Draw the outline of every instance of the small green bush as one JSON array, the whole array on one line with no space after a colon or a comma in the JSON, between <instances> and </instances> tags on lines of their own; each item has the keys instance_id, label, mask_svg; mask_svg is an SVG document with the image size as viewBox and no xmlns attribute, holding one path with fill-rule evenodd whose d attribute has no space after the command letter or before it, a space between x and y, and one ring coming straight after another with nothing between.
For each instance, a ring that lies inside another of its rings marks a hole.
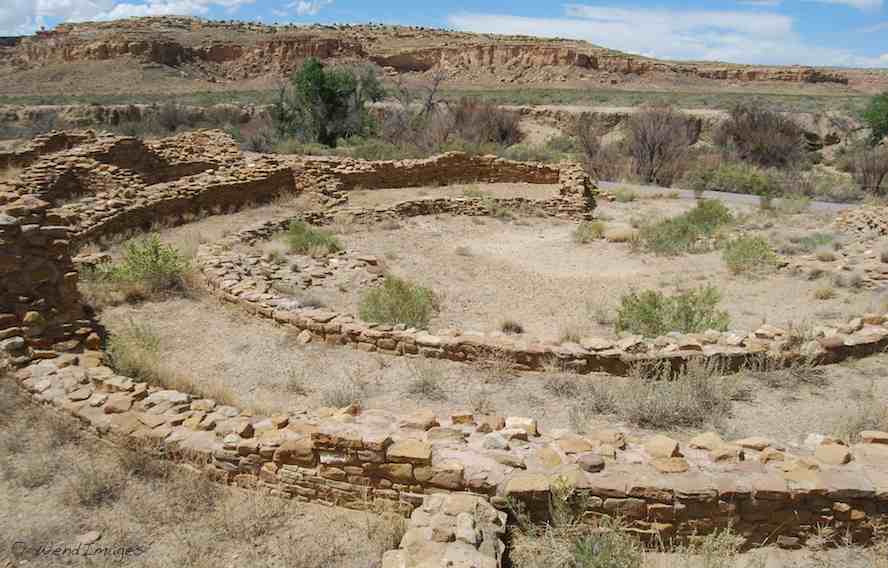
<instances>
[{"instance_id":1,"label":"small green bush","mask_svg":"<svg viewBox=\"0 0 888 568\"><path fill-rule=\"evenodd\" d=\"M642 545L630 536L618 530L606 530L581 537L574 542L573 559L570 565L585 568L641 568L644 564L644 553Z\"/></svg>"},{"instance_id":2,"label":"small green bush","mask_svg":"<svg viewBox=\"0 0 888 568\"><path fill-rule=\"evenodd\" d=\"M832 244L835 240L835 234L816 232L802 237L790 238L790 242L798 246L803 253L811 253L818 249Z\"/></svg>"},{"instance_id":3,"label":"small green bush","mask_svg":"<svg viewBox=\"0 0 888 568\"><path fill-rule=\"evenodd\" d=\"M695 191L717 191L750 194L762 196L772 196L780 193L779 181L770 172L751 164L739 162L728 162L720 164L717 168L703 167L693 170L686 179L688 186Z\"/></svg>"},{"instance_id":4,"label":"small green bush","mask_svg":"<svg viewBox=\"0 0 888 568\"><path fill-rule=\"evenodd\" d=\"M733 221L733 216L724 204L716 200L700 199L697 203L695 208L681 215L655 223L641 227L637 242L639 247L646 251L664 255L673 255L688 252L704 251L709 249L706 243L700 243L701 239L714 235L717 229Z\"/></svg>"},{"instance_id":5,"label":"small green bush","mask_svg":"<svg viewBox=\"0 0 888 568\"><path fill-rule=\"evenodd\" d=\"M876 145L886 136L888 136L888 91L877 95L873 96L863 114L864 120L871 129L871 137L870 141L872 145Z\"/></svg>"},{"instance_id":6,"label":"small green bush","mask_svg":"<svg viewBox=\"0 0 888 568\"><path fill-rule=\"evenodd\" d=\"M634 190L629 188L619 187L612 190L612 192L617 202L622 203L626 203L635 201L639 198L639 194Z\"/></svg>"},{"instance_id":7,"label":"small green bush","mask_svg":"<svg viewBox=\"0 0 888 568\"><path fill-rule=\"evenodd\" d=\"M331 232L321 229L314 228L302 221L292 221L289 226L286 236L286 240L292 252L314 256L334 253L343 250L338 240Z\"/></svg>"},{"instance_id":8,"label":"small green bush","mask_svg":"<svg viewBox=\"0 0 888 568\"><path fill-rule=\"evenodd\" d=\"M773 269L777 266L777 256L764 238L756 236L743 236L728 243L722 252L724 261L732 274L764 273Z\"/></svg>"},{"instance_id":9,"label":"small green bush","mask_svg":"<svg viewBox=\"0 0 888 568\"><path fill-rule=\"evenodd\" d=\"M134 298L147 296L160 292L183 288L190 263L175 247L163 244L155 233L147 236L133 239L124 244L122 260L116 263L102 263L85 273L85 281L95 284L128 290Z\"/></svg>"},{"instance_id":10,"label":"small green bush","mask_svg":"<svg viewBox=\"0 0 888 568\"><path fill-rule=\"evenodd\" d=\"M580 244L585 244L603 238L604 236L606 225L600 221L582 221L573 234L574 241Z\"/></svg>"},{"instance_id":11,"label":"small green bush","mask_svg":"<svg viewBox=\"0 0 888 568\"><path fill-rule=\"evenodd\" d=\"M384 280L382 286L367 291L360 302L359 312L362 319L369 322L391 324L403 324L414 327L423 328L427 327L430 319L437 310L437 300L433 292L429 289L409 282L391 275L387 275Z\"/></svg>"},{"instance_id":12,"label":"small green bush","mask_svg":"<svg viewBox=\"0 0 888 568\"><path fill-rule=\"evenodd\" d=\"M638 292L632 292L623 296L618 310L615 326L617 332L627 331L649 337L656 337L672 331L687 333L702 332L710 329L726 330L730 320L727 313L716 308L721 297L718 289L711 285L697 289L681 292L673 296L668 296L659 291L649 290Z\"/></svg>"}]
</instances>

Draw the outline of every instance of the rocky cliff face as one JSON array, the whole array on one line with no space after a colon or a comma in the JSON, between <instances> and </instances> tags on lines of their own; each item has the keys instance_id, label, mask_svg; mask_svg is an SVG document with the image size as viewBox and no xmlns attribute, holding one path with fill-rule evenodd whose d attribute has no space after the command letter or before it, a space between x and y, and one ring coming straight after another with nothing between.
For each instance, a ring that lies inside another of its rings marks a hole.
<instances>
[{"instance_id":1,"label":"rocky cliff face","mask_svg":"<svg viewBox=\"0 0 888 568\"><path fill-rule=\"evenodd\" d=\"M628 76L655 76L736 82L765 81L849 84L847 72L798 67L755 67L721 64L676 63L655 60L609 50L580 41L539 39L527 37L495 36L391 26L265 26L256 24L211 22L191 18L165 17L131 19L112 22L62 25L53 30L0 45L0 70L31 69L49 65L82 61L102 61L126 56L171 67L194 65L213 82L255 78L289 72L305 58L312 56L328 60L374 62L393 74L427 73L444 69L453 80L472 80L484 76L502 82L522 84L599 78L615 83Z\"/></svg>"}]
</instances>

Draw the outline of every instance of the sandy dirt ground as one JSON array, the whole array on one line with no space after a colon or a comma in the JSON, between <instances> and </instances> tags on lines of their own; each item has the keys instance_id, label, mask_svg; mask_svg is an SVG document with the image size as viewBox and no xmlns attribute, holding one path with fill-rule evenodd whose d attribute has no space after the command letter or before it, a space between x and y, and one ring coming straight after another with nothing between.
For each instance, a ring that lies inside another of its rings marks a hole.
<instances>
[{"instance_id":1,"label":"sandy dirt ground","mask_svg":"<svg viewBox=\"0 0 888 568\"><path fill-rule=\"evenodd\" d=\"M500 367L485 368L459 363L368 354L350 349L297 344L294 332L265 321L258 321L234 307L221 305L211 298L196 298L147 303L136 306L121 306L105 310L101 319L111 332L125 330L133 319L149 326L160 336L165 364L200 381L220 382L235 392L244 406L293 412L341 403L345 399L359 400L365 407L404 412L426 407L441 413L462 409L538 417L543 428L574 428L571 419L571 405L577 402L576 395L603 383L633 380L604 374L567 376L579 388L561 395L551 385L553 373L512 373ZM802 385L797 388L772 387L753 377L743 379L747 391L743 401L735 402L730 417L699 429L715 428L728 437L762 435L788 443L802 444L809 433L832 433L849 413L855 413L862 395L870 391L877 399L888 400L888 386L882 373L888 357L881 356L826 368L823 386ZM629 431L644 432L610 415L595 415L584 426L593 427L617 423ZM437 386L419 392L416 385L424 378ZM677 437L689 437L699 430L676 431Z\"/></svg>"}]
</instances>

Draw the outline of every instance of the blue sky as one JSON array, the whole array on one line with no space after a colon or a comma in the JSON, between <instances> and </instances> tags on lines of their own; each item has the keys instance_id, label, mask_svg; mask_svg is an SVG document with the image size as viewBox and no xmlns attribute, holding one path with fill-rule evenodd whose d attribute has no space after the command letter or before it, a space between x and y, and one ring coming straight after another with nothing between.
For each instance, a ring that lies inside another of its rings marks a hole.
<instances>
[{"instance_id":1,"label":"blue sky","mask_svg":"<svg viewBox=\"0 0 888 568\"><path fill-rule=\"evenodd\" d=\"M888 67L888 11L883 0L739 0L678 2L673 0L621 2L610 0L551 3L535 0L457 0L452 2L403 0L126 0L0 0L0 35L28 34L41 25L51 26L59 22L147 15L195 15L209 18L255 20L270 23L353 23L378 22L448 28L479 32L508 33L583 39L603 46L654 57L687 60L718 60L741 63Z\"/></svg>"}]
</instances>

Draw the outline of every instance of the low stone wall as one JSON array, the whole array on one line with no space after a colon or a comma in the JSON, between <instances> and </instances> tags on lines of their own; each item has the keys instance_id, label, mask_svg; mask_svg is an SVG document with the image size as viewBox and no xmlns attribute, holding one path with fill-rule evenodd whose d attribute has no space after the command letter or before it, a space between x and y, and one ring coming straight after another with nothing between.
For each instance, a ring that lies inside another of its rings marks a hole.
<instances>
[{"instance_id":1,"label":"low stone wall","mask_svg":"<svg viewBox=\"0 0 888 568\"><path fill-rule=\"evenodd\" d=\"M354 189L377 189L415 187L461 183L508 183L559 184L559 196L573 208L585 210L590 217L595 207L596 185L578 164L566 163L555 166L506 160L493 156L473 156L460 152L450 152L427 159L417 160L382 161L377 162L329 157L306 157L294 162L294 182L297 187L308 188L329 197L331 205L341 205L347 202L347 192Z\"/></svg>"},{"instance_id":2,"label":"low stone wall","mask_svg":"<svg viewBox=\"0 0 888 568\"><path fill-rule=\"evenodd\" d=\"M34 138L22 147L11 151L0 151L0 170L11 168L21 168L29 165L41 157L50 154L71 148L78 145L96 140L96 133L90 130L83 131L54 131Z\"/></svg>"},{"instance_id":3,"label":"low stone wall","mask_svg":"<svg viewBox=\"0 0 888 568\"><path fill-rule=\"evenodd\" d=\"M794 337L790 331L766 325L750 333L713 331L695 334L672 333L653 339L631 336L616 340L600 337L585 337L578 342L546 343L528 337L454 329L431 333L426 330L366 323L349 314L303 306L295 299L275 290L273 275L276 268L257 254L246 258L233 249L239 243L254 244L286 229L290 219L278 219L242 231L200 248L196 261L212 294L261 317L302 330L304 341L320 341L333 345L347 345L363 351L464 361L475 361L506 357L520 370L540 370L552 363L580 373L601 372L626 376L639 364L657 364L679 369L692 359L703 359L728 371L753 363L790 364L803 358L816 364L825 364L884 351L888 346L888 321L885 314L868 314L839 327L818 326L810 338ZM423 213L434 209L437 199L400 204L386 210L356 210L352 220L382 220L403 213ZM323 224L335 218L331 212L314 212L300 217L306 221ZM466 200L448 200L448 208L458 203L472 214L481 213L482 204Z\"/></svg>"},{"instance_id":4,"label":"low stone wall","mask_svg":"<svg viewBox=\"0 0 888 568\"><path fill-rule=\"evenodd\" d=\"M757 437L726 441L714 433L701 434L684 445L663 435L636 438L617 429L599 428L580 434L563 430L541 431L533 418L478 415L462 410L441 417L425 410L406 415L351 406L265 417L184 393L136 382L101 365L101 352L86 352L34 363L15 372L15 379L37 400L73 414L90 427L117 440L131 440L149 444L169 455L187 454L214 479L276 495L367 510L399 509L414 520L399 552L386 555L389 563L422 558L432 553L482 555L496 562L502 550L493 539L502 532L502 515L483 505L483 501L503 510L510 498L522 503L536 520L546 520L553 494L581 512L624 517L628 530L651 540L677 541L730 526L752 546L772 542L791 547L799 546L823 527L833 527L862 543L870 536L873 523L888 519L888 432L862 432L861 442L850 447L826 437L792 452L778 442ZM469 505L475 510L474 525L463 514Z\"/></svg>"}]
</instances>

